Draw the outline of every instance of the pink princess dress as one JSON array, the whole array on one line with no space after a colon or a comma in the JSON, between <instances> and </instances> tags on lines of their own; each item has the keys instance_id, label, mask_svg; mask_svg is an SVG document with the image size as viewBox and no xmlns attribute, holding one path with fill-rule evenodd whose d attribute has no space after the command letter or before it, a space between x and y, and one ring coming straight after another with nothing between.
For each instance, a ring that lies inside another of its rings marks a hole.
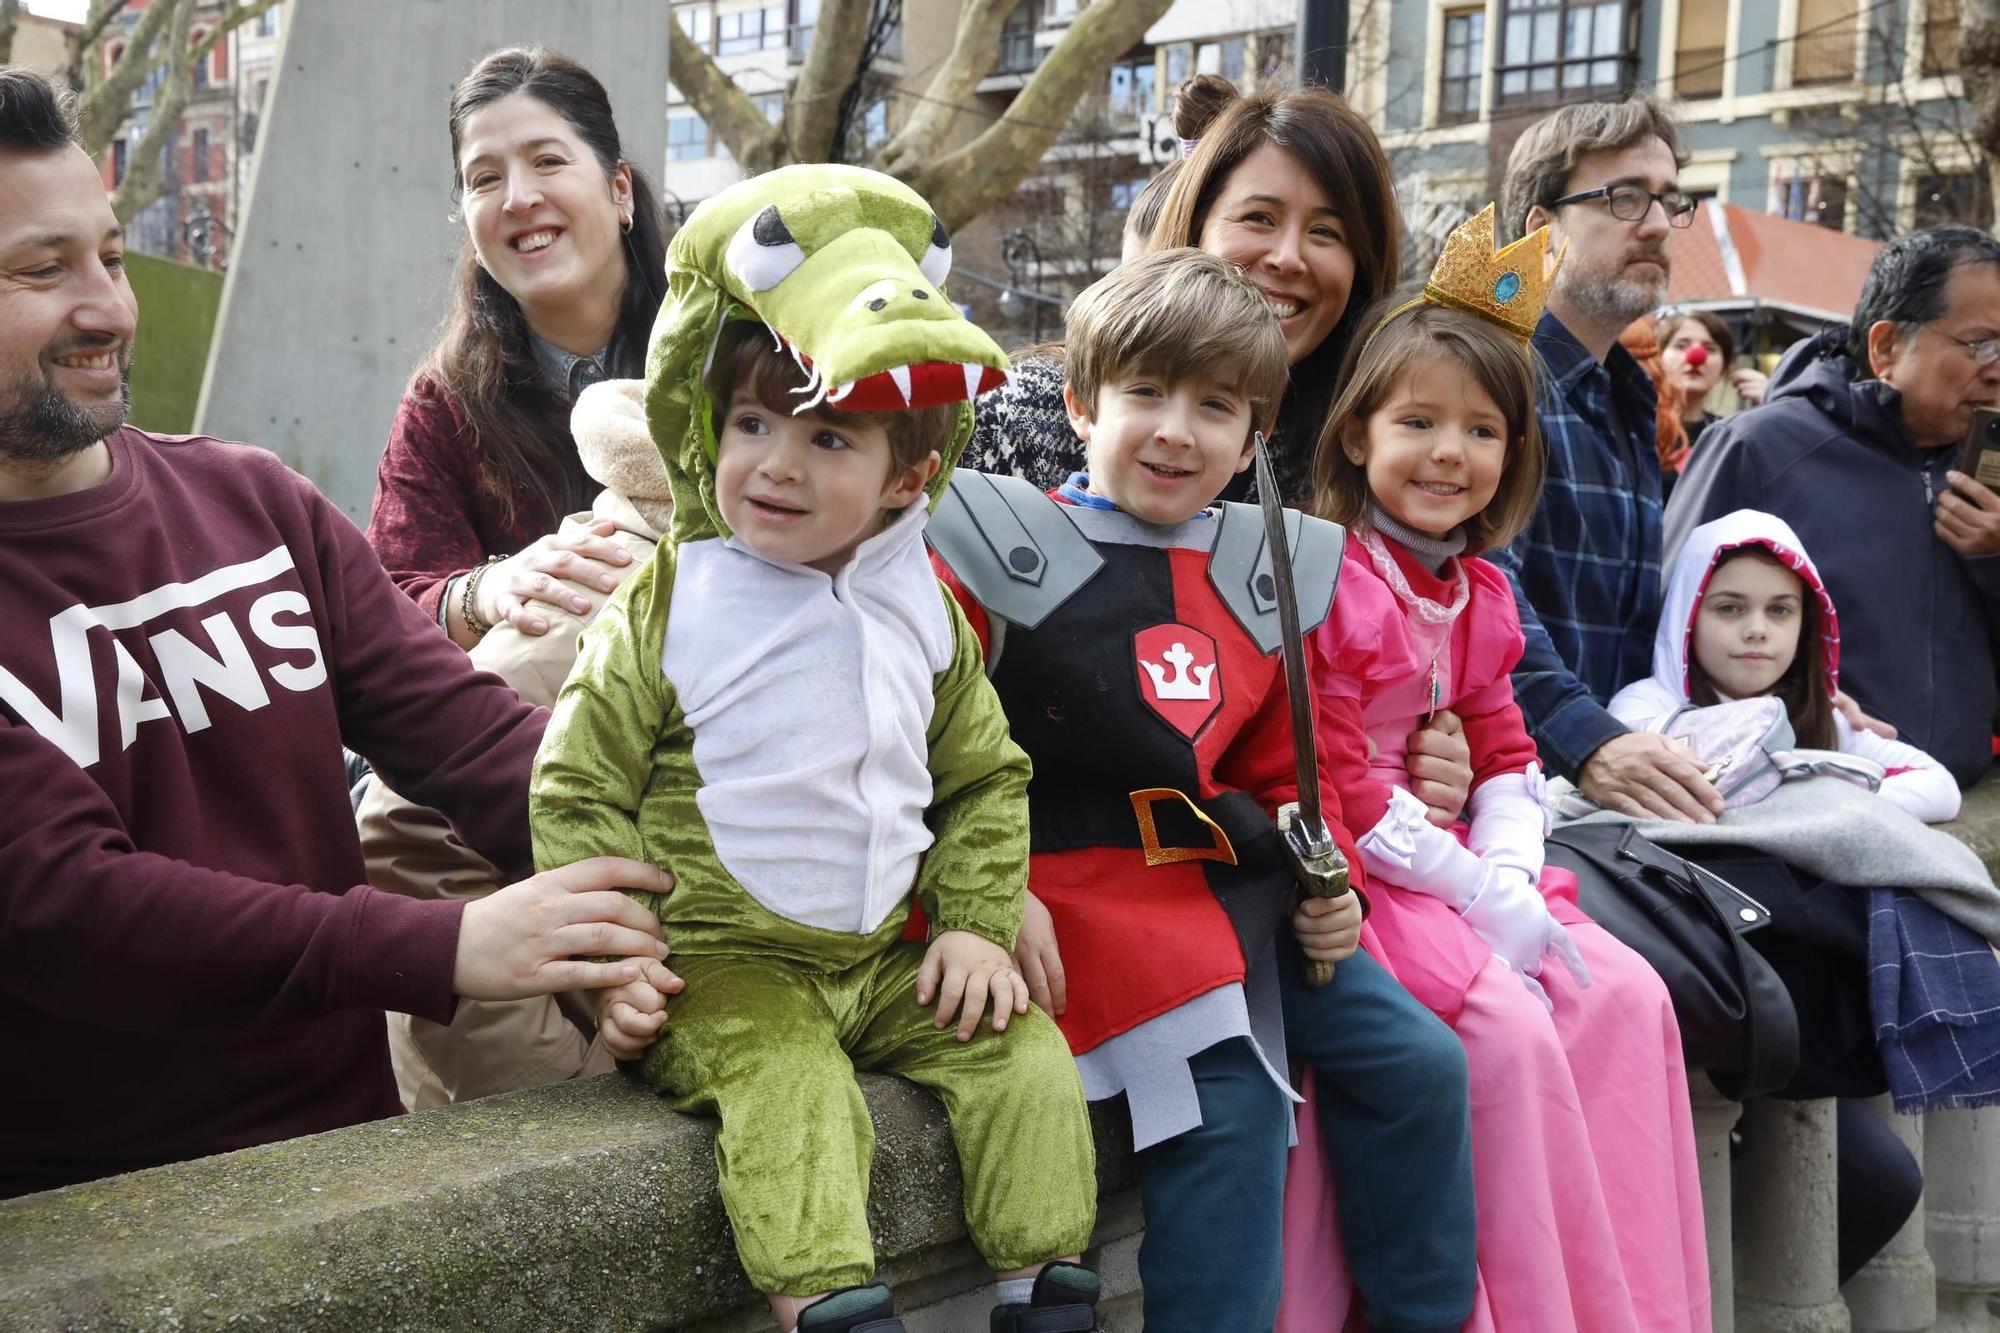
<instances>
[{"instance_id":1,"label":"pink princess dress","mask_svg":"<svg viewBox=\"0 0 2000 1333\"><path fill-rule=\"evenodd\" d=\"M1364 945L1459 1035L1468 1053L1480 1288L1470 1327L1520 1333L1702 1333L1711 1326L1706 1251L1686 1075L1676 1022L1664 984L1641 958L1597 926L1576 906L1572 876L1542 867L1541 776L1509 679L1524 643L1508 580L1487 561L1446 556L1436 575L1396 541L1359 526L1348 546L1332 616L1312 638L1314 681L1327 706L1362 725L1378 750L1371 761L1325 755L1372 886ZM1302 1107L1286 1197L1283 1333L1319 1333L1361 1322L1343 1260L1316 1116ZM1406 786L1407 736L1443 707L1462 717L1475 773L1465 826L1439 830Z\"/></svg>"}]
</instances>

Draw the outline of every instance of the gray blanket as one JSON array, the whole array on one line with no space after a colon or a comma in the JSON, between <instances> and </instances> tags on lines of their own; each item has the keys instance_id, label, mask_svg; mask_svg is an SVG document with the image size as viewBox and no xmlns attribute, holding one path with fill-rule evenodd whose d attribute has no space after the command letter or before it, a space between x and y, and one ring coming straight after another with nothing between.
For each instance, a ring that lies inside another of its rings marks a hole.
<instances>
[{"instance_id":1,"label":"gray blanket","mask_svg":"<svg viewBox=\"0 0 2000 1333\"><path fill-rule=\"evenodd\" d=\"M1602 810L1570 823L1631 822L1655 844L1677 849L1714 845L1747 846L1778 858L1799 869L1856 888L1894 887L1908 890L1989 943L2000 947L2000 893L1979 857L1965 845L1863 789L1837 778L1811 777L1788 781L1757 804L1728 811L1713 825L1642 819ZM1551 783L1552 792L1562 793L1568 784Z\"/></svg>"}]
</instances>

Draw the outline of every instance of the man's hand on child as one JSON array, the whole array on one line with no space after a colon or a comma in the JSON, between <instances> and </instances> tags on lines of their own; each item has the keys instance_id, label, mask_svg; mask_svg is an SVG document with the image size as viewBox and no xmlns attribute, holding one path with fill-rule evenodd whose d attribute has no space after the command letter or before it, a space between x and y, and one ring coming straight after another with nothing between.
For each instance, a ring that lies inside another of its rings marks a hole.
<instances>
[{"instance_id":1,"label":"man's hand on child","mask_svg":"<svg viewBox=\"0 0 2000 1333\"><path fill-rule=\"evenodd\" d=\"M1015 965L1026 982L1031 999L1047 1013L1058 1017L1066 1012L1066 977L1060 955L1052 917L1045 905L1031 892L1026 895L1023 919L1013 955Z\"/></svg>"},{"instance_id":2,"label":"man's hand on child","mask_svg":"<svg viewBox=\"0 0 2000 1333\"><path fill-rule=\"evenodd\" d=\"M618 1060L640 1059L656 1038L666 1019L666 997L683 989L685 982L654 959L632 959L642 970L641 978L596 993L596 1010L600 1035L607 1050Z\"/></svg>"},{"instance_id":3,"label":"man's hand on child","mask_svg":"<svg viewBox=\"0 0 2000 1333\"><path fill-rule=\"evenodd\" d=\"M1409 790L1427 805L1431 822L1445 827L1455 822L1465 806L1473 777L1469 748L1460 718L1449 710L1440 710L1423 726L1413 731L1406 740L1405 768L1410 778Z\"/></svg>"},{"instance_id":4,"label":"man's hand on child","mask_svg":"<svg viewBox=\"0 0 2000 1333\"><path fill-rule=\"evenodd\" d=\"M1363 918L1358 896L1351 892L1329 898L1304 898L1292 916L1292 928L1302 951L1309 960L1338 963L1350 958L1358 948L1359 932Z\"/></svg>"},{"instance_id":5,"label":"man's hand on child","mask_svg":"<svg viewBox=\"0 0 2000 1333\"><path fill-rule=\"evenodd\" d=\"M1625 732L1604 742L1584 763L1578 777L1578 787L1588 798L1605 808L1637 817L1711 824L1724 812L1723 801L1703 767L1686 747L1673 740L1650 732Z\"/></svg>"},{"instance_id":6,"label":"man's hand on child","mask_svg":"<svg viewBox=\"0 0 2000 1333\"><path fill-rule=\"evenodd\" d=\"M620 889L670 892L672 879L653 865L621 858L598 856L532 876L468 904L462 913L453 974L453 993L467 999L508 1000L572 990L619 986L642 976L635 959L668 955L657 918ZM585 961L606 955L618 962Z\"/></svg>"},{"instance_id":7,"label":"man's hand on child","mask_svg":"<svg viewBox=\"0 0 2000 1333\"><path fill-rule=\"evenodd\" d=\"M1837 691L1831 697L1831 704L1856 732L1868 732L1886 739L1895 739L1898 731L1892 724L1869 715L1852 697L1843 692Z\"/></svg>"},{"instance_id":8,"label":"man's hand on child","mask_svg":"<svg viewBox=\"0 0 2000 1333\"><path fill-rule=\"evenodd\" d=\"M950 1026L956 1016L958 1040L971 1041L990 1000L993 1030L1004 1030L1012 1015L1026 1012L1030 997L1026 980L1015 971L1008 953L994 942L968 931L946 930L933 940L924 958L915 987L919 1005L937 1004L936 1027Z\"/></svg>"}]
</instances>

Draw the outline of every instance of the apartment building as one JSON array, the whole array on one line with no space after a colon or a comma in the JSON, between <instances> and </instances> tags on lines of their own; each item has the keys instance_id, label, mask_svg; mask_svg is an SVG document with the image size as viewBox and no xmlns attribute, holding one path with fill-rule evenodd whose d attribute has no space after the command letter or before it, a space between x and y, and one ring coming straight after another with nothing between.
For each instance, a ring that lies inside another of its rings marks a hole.
<instances>
[{"instance_id":1,"label":"apartment building","mask_svg":"<svg viewBox=\"0 0 2000 1333\"><path fill-rule=\"evenodd\" d=\"M1559 103L1645 88L1665 101L1682 123L1693 158L1680 179L1696 195L1874 239L1943 220L1993 225L1992 200L1957 73L1960 0L1389 0L1363 0L1350 67L1355 101L1371 113L1397 169L1407 227L1433 245L1455 221L1496 195L1507 154L1524 128Z\"/></svg>"}]
</instances>

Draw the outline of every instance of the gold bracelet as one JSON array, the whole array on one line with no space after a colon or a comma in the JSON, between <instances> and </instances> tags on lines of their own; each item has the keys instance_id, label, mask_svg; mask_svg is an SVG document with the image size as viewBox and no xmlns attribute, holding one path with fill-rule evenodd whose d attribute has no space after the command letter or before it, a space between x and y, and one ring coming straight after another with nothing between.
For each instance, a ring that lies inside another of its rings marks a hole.
<instances>
[{"instance_id":1,"label":"gold bracelet","mask_svg":"<svg viewBox=\"0 0 2000 1333\"><path fill-rule=\"evenodd\" d=\"M492 566L507 558L501 555L491 555L481 564L474 567L464 576L460 591L459 604L462 619L475 638L483 638L494 626L480 618L476 610L476 595L478 586Z\"/></svg>"}]
</instances>

